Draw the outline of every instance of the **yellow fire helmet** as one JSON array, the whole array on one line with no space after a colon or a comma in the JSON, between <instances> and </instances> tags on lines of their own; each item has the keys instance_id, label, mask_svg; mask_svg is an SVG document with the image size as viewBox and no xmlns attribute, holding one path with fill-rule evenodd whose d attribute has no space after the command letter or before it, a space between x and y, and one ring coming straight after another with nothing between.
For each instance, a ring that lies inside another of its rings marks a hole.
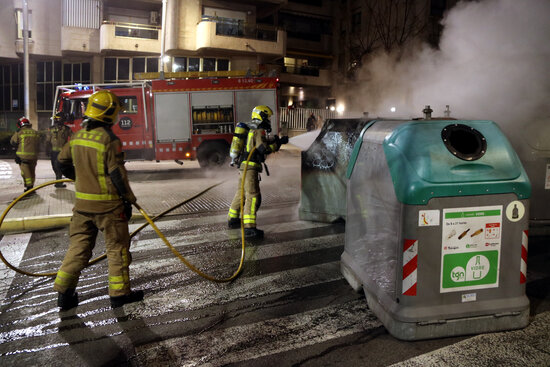
<instances>
[{"instance_id":1,"label":"yellow fire helmet","mask_svg":"<svg viewBox=\"0 0 550 367\"><path fill-rule=\"evenodd\" d=\"M268 121L268 123L270 118L273 114L273 112L270 107L269 107L265 105L260 105L255 107L252 111L251 117L253 120L255 119L263 121Z\"/></svg>"},{"instance_id":2,"label":"yellow fire helmet","mask_svg":"<svg viewBox=\"0 0 550 367\"><path fill-rule=\"evenodd\" d=\"M114 124L117 116L122 106L117 96L109 90L99 90L92 94L89 98L87 106L84 115L92 119L104 122L110 124Z\"/></svg>"}]
</instances>

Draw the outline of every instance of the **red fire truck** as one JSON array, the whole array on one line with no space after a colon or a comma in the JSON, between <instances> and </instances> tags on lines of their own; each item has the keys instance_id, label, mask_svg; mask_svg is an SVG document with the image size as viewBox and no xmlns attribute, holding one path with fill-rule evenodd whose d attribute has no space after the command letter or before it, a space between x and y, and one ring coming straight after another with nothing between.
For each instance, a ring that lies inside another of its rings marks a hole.
<instances>
[{"instance_id":1,"label":"red fire truck","mask_svg":"<svg viewBox=\"0 0 550 367\"><path fill-rule=\"evenodd\" d=\"M272 119L273 134L279 134L277 93L277 78L240 77L235 78L176 79L144 81L129 83L58 86L56 93L56 102L54 114L60 111L66 123L75 131L80 129L88 97L97 89L108 89L117 95L124 105L113 128L114 133L121 139L127 160L174 160L181 164L184 159L197 159L201 167L216 166L226 162L235 125L238 121L249 121L252 109L258 105L268 105L274 112Z\"/></svg>"}]
</instances>

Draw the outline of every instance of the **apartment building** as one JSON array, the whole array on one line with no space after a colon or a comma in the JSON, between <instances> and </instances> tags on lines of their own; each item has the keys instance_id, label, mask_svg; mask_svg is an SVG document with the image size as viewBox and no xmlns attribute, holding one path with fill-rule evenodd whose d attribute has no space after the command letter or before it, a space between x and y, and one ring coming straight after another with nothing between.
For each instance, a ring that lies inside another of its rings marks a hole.
<instances>
[{"instance_id":1,"label":"apartment building","mask_svg":"<svg viewBox=\"0 0 550 367\"><path fill-rule=\"evenodd\" d=\"M278 75L281 85L280 105L322 107L331 96L333 53L333 45L331 13L335 1L323 0L268 0L250 1L174 0L1 0L0 27L0 130L15 130L15 120L24 113L23 12L25 1L28 9L29 99L29 116L35 127L46 129L49 125L56 86L65 84L131 82L139 73L204 72L247 72L253 74Z\"/></svg>"}]
</instances>

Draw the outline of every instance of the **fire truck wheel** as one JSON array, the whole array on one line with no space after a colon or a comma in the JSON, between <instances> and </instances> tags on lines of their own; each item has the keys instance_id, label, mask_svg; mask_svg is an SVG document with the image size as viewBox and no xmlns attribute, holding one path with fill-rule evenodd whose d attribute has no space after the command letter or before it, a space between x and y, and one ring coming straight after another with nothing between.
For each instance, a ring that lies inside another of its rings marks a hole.
<instances>
[{"instance_id":1,"label":"fire truck wheel","mask_svg":"<svg viewBox=\"0 0 550 367\"><path fill-rule=\"evenodd\" d=\"M227 143L217 142L205 142L199 148L197 152L197 157L200 167L206 168L211 167L217 167L225 165L225 164L228 159L229 151L229 147Z\"/></svg>"}]
</instances>

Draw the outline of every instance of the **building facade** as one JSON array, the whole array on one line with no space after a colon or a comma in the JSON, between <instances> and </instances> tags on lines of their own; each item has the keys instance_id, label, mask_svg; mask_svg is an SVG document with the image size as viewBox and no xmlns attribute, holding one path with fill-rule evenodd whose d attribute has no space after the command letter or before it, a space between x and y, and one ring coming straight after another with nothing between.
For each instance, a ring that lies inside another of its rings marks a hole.
<instances>
[{"instance_id":1,"label":"building facade","mask_svg":"<svg viewBox=\"0 0 550 367\"><path fill-rule=\"evenodd\" d=\"M299 105L318 107L330 96L332 56L331 17L332 1L284 0L244 1L178 0L27 0L29 40L28 44L29 64L29 117L36 128L45 129L49 126L56 86L70 84L132 82L138 73L179 72L210 72L212 76L217 72L243 71L254 74L277 75L281 82L280 106ZM24 113L23 20L23 0L1 0L0 25L0 130L14 130L15 122Z\"/></svg>"},{"instance_id":2,"label":"building facade","mask_svg":"<svg viewBox=\"0 0 550 367\"><path fill-rule=\"evenodd\" d=\"M36 129L46 129L49 125L57 85L73 84L131 82L144 73L224 73L239 72L278 76L280 83L279 107L327 108L335 105L336 84L341 85L349 75L348 71L356 65L373 30L373 4L386 3L372 0L240 0L232 1L196 0L25 0L28 8L29 100L29 117ZM13 131L18 118L24 114L23 14L24 0L0 0L2 10L0 14L0 131ZM391 0L398 8L414 2L416 13L424 23L437 12L441 18L449 0Z\"/></svg>"}]
</instances>

